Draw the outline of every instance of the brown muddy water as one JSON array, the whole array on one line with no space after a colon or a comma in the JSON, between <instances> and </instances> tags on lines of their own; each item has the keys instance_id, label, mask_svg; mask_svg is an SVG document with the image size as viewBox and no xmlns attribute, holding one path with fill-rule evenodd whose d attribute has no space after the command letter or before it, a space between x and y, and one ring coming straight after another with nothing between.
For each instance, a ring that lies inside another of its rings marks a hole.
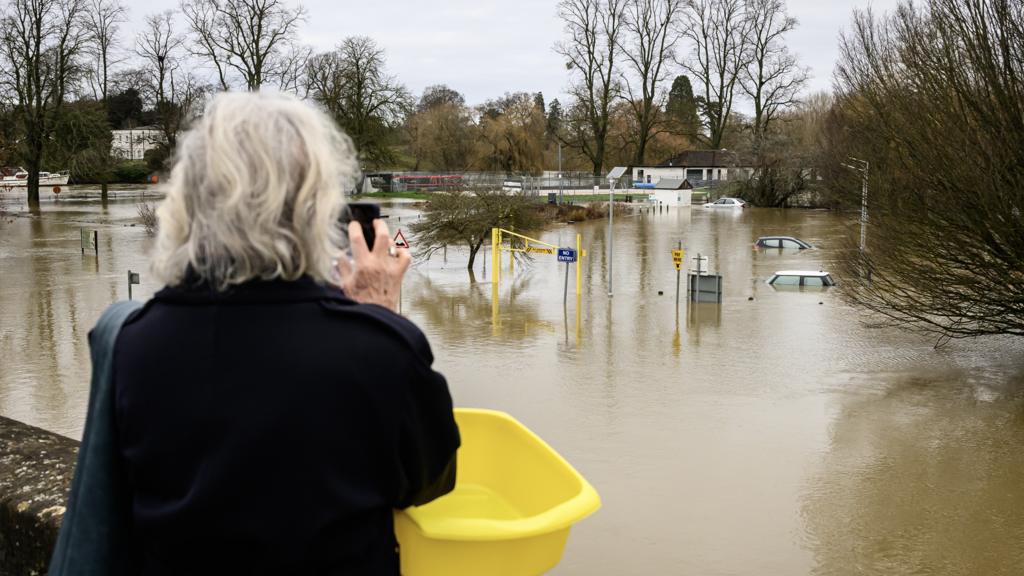
<instances>
[{"instance_id":1,"label":"brown muddy water","mask_svg":"<svg viewBox=\"0 0 1024 576\"><path fill-rule=\"evenodd\" d=\"M615 296L606 296L605 221L551 226L541 238L557 245L571 245L579 231L589 252L583 264L583 293L578 302L570 289L568 308L563 308L564 267L545 255L503 277L494 300L489 257L478 259L475 284L465 271L465 256L455 249L416 265L406 280L402 310L428 334L457 404L509 411L553 445L597 487L604 508L574 528L557 575L750 575L959 574L1004 575L1024 573L1024 345L1015 338L988 338L933 347L934 339L872 326L835 291L775 290L763 282L774 270L827 268L851 222L828 212L755 209L718 213L695 207L615 220ZM127 296L126 270L142 272L135 298L146 298L157 288L148 272L149 237L137 223L136 196L127 194L102 207L97 200L65 196L60 202L45 202L40 217L17 214L0 221L0 414L75 437L81 432L87 397L89 364L86 335L105 305ZM670 252L680 240L690 256L701 251L724 277L725 297L722 306L674 304L675 277ZM821 247L807 252L753 252L752 241L765 234L793 234ZM81 227L99 229L99 258L79 253ZM418 212L410 205L390 205L391 226L405 228Z\"/></svg>"}]
</instances>

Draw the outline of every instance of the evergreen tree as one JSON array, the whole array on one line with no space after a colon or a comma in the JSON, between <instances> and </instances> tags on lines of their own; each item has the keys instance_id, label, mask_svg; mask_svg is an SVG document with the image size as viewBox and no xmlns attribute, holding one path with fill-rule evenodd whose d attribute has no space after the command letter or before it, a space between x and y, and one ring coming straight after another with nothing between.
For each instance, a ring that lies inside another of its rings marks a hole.
<instances>
[{"instance_id":1,"label":"evergreen tree","mask_svg":"<svg viewBox=\"0 0 1024 576\"><path fill-rule=\"evenodd\" d=\"M700 121L698 115L698 108L689 78L684 75L679 75L674 79L667 101L666 110L674 130L683 135L692 138L700 137Z\"/></svg>"},{"instance_id":2,"label":"evergreen tree","mask_svg":"<svg viewBox=\"0 0 1024 576\"><path fill-rule=\"evenodd\" d=\"M539 109L542 115L546 115L546 110L544 97L542 92L537 92L534 96L534 106Z\"/></svg>"},{"instance_id":3,"label":"evergreen tree","mask_svg":"<svg viewBox=\"0 0 1024 576\"><path fill-rule=\"evenodd\" d=\"M556 98L551 103L548 109L546 124L546 131L549 137L556 138L561 129L563 118L563 113L561 105L558 99Z\"/></svg>"}]
</instances>

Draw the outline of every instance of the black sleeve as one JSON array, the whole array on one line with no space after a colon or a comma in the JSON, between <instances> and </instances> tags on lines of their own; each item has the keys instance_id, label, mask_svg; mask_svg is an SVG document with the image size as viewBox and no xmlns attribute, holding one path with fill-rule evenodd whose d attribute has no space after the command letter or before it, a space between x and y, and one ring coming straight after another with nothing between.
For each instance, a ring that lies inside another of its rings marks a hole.
<instances>
[{"instance_id":1,"label":"black sleeve","mask_svg":"<svg viewBox=\"0 0 1024 576\"><path fill-rule=\"evenodd\" d=\"M454 488L456 476L456 451L460 444L459 431L454 419L451 398L444 377L421 363L417 368L417 377L411 379L406 390L402 422L398 437L397 455L399 472L397 497L395 507L400 509L413 505L422 505L449 492Z\"/></svg>"}]
</instances>

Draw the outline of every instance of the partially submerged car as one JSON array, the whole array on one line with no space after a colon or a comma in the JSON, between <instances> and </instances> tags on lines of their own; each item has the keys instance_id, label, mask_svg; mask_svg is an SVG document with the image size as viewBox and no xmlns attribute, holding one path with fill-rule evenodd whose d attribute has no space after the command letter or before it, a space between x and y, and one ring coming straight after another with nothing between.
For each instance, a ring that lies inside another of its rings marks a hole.
<instances>
[{"instance_id":1,"label":"partially submerged car","mask_svg":"<svg viewBox=\"0 0 1024 576\"><path fill-rule=\"evenodd\" d=\"M748 206L746 202L739 198L723 197L712 203L707 203L703 205L706 208L744 208Z\"/></svg>"},{"instance_id":2,"label":"partially submerged car","mask_svg":"<svg viewBox=\"0 0 1024 576\"><path fill-rule=\"evenodd\" d=\"M835 286L836 283L829 273L822 271L792 270L776 271L773 276L766 282L774 287L787 286L812 287L826 287Z\"/></svg>"},{"instance_id":3,"label":"partially submerged car","mask_svg":"<svg viewBox=\"0 0 1024 576\"><path fill-rule=\"evenodd\" d=\"M758 238L754 245L755 249L797 249L801 250L813 248L811 244L793 237L785 236L766 236Z\"/></svg>"}]
</instances>

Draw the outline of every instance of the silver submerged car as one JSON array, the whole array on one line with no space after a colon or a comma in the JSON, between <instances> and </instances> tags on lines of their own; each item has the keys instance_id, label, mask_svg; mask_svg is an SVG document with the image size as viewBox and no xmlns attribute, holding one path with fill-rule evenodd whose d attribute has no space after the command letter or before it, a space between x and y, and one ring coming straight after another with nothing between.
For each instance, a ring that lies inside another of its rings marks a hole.
<instances>
[{"instance_id":1,"label":"silver submerged car","mask_svg":"<svg viewBox=\"0 0 1024 576\"><path fill-rule=\"evenodd\" d=\"M758 238L754 245L755 249L796 249L801 250L815 248L811 244L793 237L785 236L766 236Z\"/></svg>"}]
</instances>

